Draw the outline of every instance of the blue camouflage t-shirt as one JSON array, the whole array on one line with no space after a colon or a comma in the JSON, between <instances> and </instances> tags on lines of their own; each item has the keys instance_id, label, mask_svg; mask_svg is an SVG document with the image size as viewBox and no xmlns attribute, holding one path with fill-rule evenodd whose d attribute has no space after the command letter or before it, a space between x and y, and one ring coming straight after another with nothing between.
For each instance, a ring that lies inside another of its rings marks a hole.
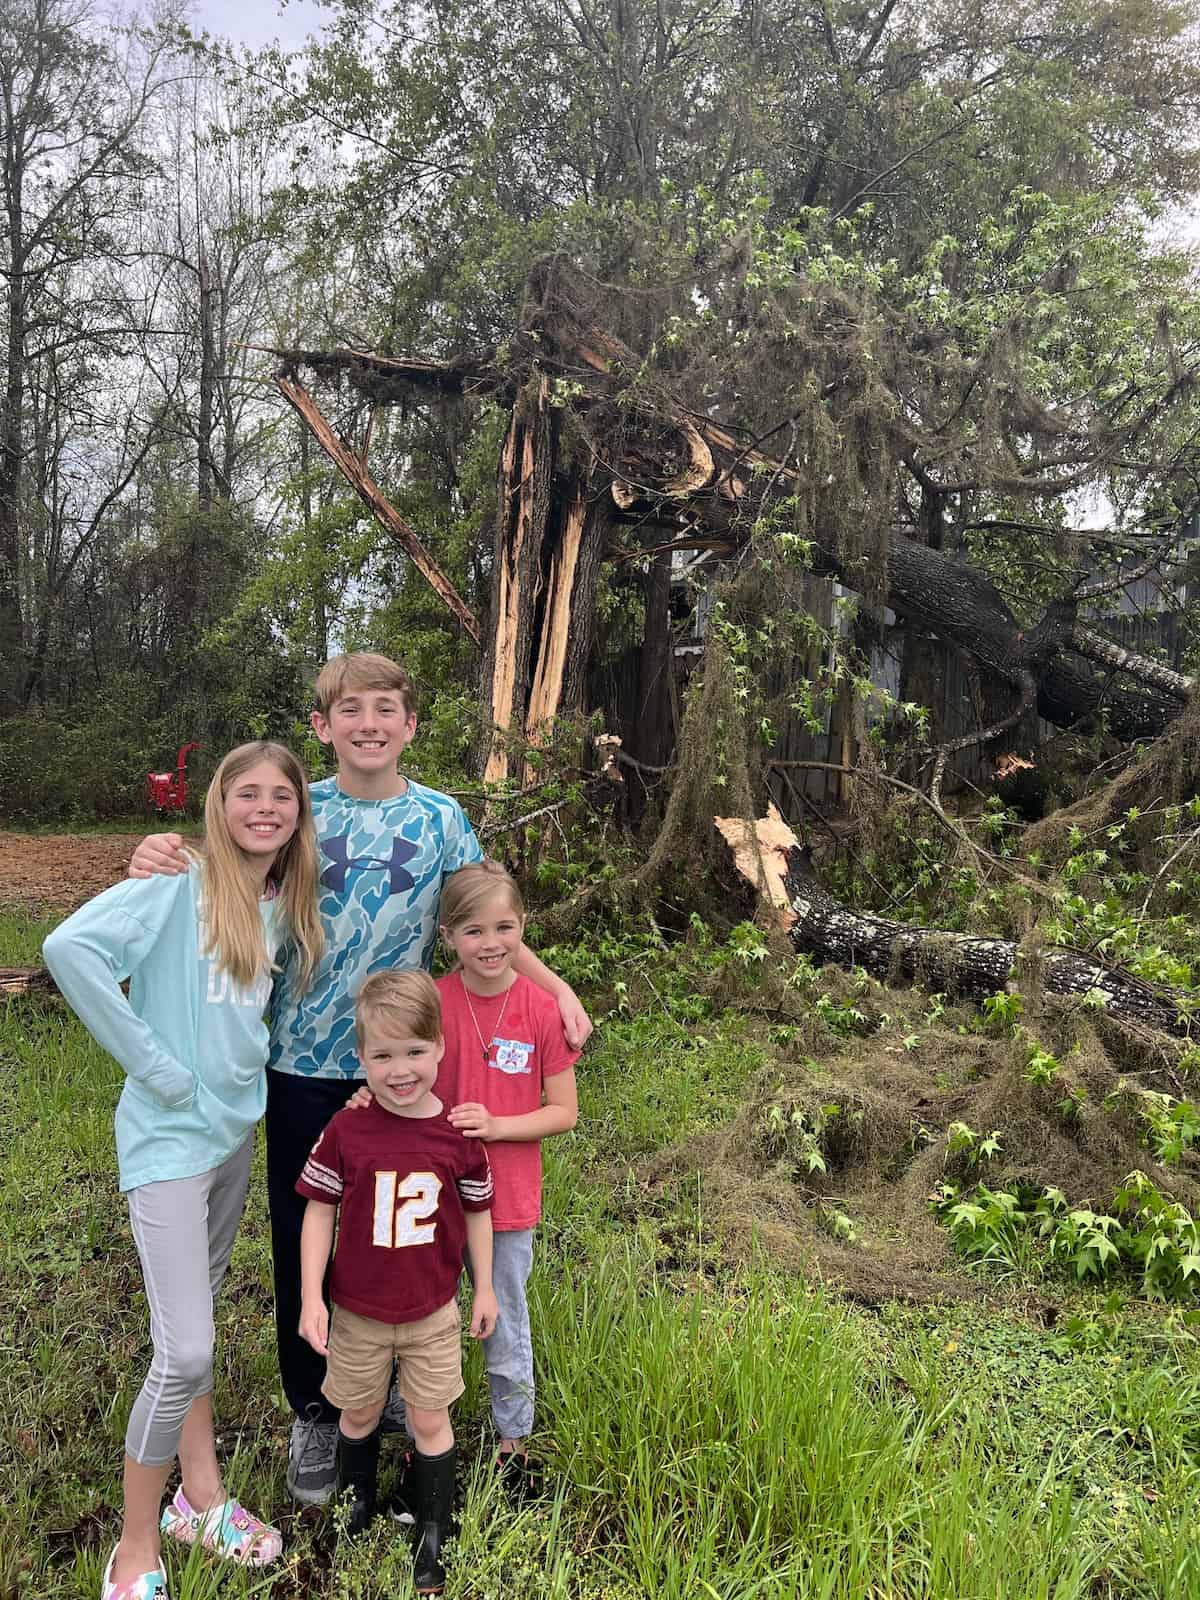
<instances>
[{"instance_id":1,"label":"blue camouflage t-shirt","mask_svg":"<svg viewBox=\"0 0 1200 1600\"><path fill-rule=\"evenodd\" d=\"M382 801L357 800L343 793L332 778L310 786L320 856L319 908L327 947L311 988L302 996L295 995L295 956L290 951L272 996L270 1067L285 1073L336 1079L362 1076L356 1052L353 999L364 981L378 970L429 967L434 949L442 884L447 875L482 858L481 848L461 807L453 799L409 780L405 794Z\"/></svg>"}]
</instances>

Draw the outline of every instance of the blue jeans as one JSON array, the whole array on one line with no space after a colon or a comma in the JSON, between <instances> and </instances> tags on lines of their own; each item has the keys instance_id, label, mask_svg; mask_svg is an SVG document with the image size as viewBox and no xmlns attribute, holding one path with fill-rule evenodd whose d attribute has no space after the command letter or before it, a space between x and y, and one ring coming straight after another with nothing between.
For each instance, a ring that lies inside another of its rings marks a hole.
<instances>
[{"instance_id":1,"label":"blue jeans","mask_svg":"<svg viewBox=\"0 0 1200 1600\"><path fill-rule=\"evenodd\" d=\"M493 1237L493 1285L500 1313L496 1329L482 1344L488 1376L494 1430L500 1438L525 1438L532 1432L535 1397L532 1348L526 1292L526 1286L532 1265L533 1229L497 1232ZM401 1403L394 1387L389 1404L398 1416ZM468 1260L465 1268L473 1280Z\"/></svg>"},{"instance_id":2,"label":"blue jeans","mask_svg":"<svg viewBox=\"0 0 1200 1600\"><path fill-rule=\"evenodd\" d=\"M493 1242L493 1282L500 1315L495 1331L483 1342L495 1431L500 1438L524 1438L533 1431L534 1389L533 1355L525 1287L532 1267L533 1229L495 1232Z\"/></svg>"}]
</instances>

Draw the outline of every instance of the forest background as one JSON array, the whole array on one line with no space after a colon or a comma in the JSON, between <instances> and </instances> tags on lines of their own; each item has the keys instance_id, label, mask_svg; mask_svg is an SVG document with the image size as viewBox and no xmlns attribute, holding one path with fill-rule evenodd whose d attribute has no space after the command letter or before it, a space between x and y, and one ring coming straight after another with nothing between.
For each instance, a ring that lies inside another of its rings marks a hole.
<instances>
[{"instance_id":1,"label":"forest background","mask_svg":"<svg viewBox=\"0 0 1200 1600\"><path fill-rule=\"evenodd\" d=\"M531 885L541 952L583 991L603 1025L585 1066L581 1131L548 1156L546 1243L534 1290L551 1501L514 1518L475 1472L452 1593L967 1597L1200 1594L1195 1285L1200 1281L1195 922L1200 896L1194 568L1198 334L1193 247L1200 62L1195 8L1139 0L988 3L516 0L504 7L337 0L303 49L249 52L193 35L169 8L121 21L81 0L0 0L2 390L0 394L0 815L30 830L143 822L143 779L194 738L200 784L223 750L249 736L281 737L326 771L306 723L312 674L333 649L377 648L406 661L423 696L411 771L455 792ZM23 999L3 1015L5 1293L14 1314L2 1446L14 1493L0 1552L0 1591L92 1594L114 1515L116 1450L141 1334L125 1325L136 1271L102 1167L115 1072L61 1011ZM560 510L577 494L593 560L580 564L554 721L534 720L535 650L505 705L505 783L480 789L492 739L504 542L527 478L542 498L545 566L525 572L521 638L544 638ZM285 1516L260 1184L235 1262L219 1384L235 1466ZM302 376L479 625L482 648L319 451L275 384ZM275 1595L376 1594L406 1581L403 1548L383 1540L349 1555L327 1525L294 1517ZM800 833L768 915L761 863L728 854L774 795ZM71 884L38 907L0 913L0 960L28 965ZM839 726L815 800L795 751ZM185 1600L214 1592L215 1572L197 1557L171 1576ZM476 1362L462 1416L473 1447L482 1395ZM514 439L547 469L513 476Z\"/></svg>"}]
</instances>

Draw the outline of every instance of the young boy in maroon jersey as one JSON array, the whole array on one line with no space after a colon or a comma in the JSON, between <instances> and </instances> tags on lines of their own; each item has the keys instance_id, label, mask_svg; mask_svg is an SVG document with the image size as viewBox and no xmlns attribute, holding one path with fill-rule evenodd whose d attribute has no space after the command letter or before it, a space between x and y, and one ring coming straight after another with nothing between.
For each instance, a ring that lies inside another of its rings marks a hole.
<instances>
[{"instance_id":1,"label":"young boy in maroon jersey","mask_svg":"<svg viewBox=\"0 0 1200 1600\"><path fill-rule=\"evenodd\" d=\"M457 1288L465 1243L474 1277L471 1336L486 1339L497 1323L497 1307L492 1285L491 1173L484 1145L455 1131L433 1089L444 1048L438 992L424 971L377 973L362 986L356 999L356 1044L373 1099L363 1110L347 1108L334 1115L310 1154L295 1189L308 1200L301 1237L302 1301L300 1333L328 1361L323 1393L341 1412L338 1446L338 1484L352 1491L349 1530L360 1533L375 1514L380 1421L395 1361L415 1450L408 1492L416 1508L414 1582L418 1594L440 1593L445 1581L440 1554L451 1520L455 1477L455 1446L448 1405L463 1392ZM331 1278L332 1331L321 1288L340 1212Z\"/></svg>"}]
</instances>

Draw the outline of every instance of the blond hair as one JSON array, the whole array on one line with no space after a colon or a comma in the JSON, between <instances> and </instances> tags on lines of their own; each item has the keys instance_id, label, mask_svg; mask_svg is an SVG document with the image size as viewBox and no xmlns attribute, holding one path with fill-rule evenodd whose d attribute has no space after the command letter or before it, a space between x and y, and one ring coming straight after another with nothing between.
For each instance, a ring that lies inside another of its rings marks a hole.
<instances>
[{"instance_id":1,"label":"blond hair","mask_svg":"<svg viewBox=\"0 0 1200 1600\"><path fill-rule=\"evenodd\" d=\"M439 993L432 979L422 970L379 972L368 978L358 991L355 1004L356 1039L360 1052L366 1049L366 1029L377 1023L388 1036L409 1037L439 1044L443 1037Z\"/></svg>"},{"instance_id":2,"label":"blond hair","mask_svg":"<svg viewBox=\"0 0 1200 1600\"><path fill-rule=\"evenodd\" d=\"M276 856L270 871L280 897L283 923L299 954L298 988L302 992L310 986L325 946L317 908L318 860L314 824L306 777L298 760L283 744L256 740L233 749L220 762L207 791L205 801L206 850L201 865L204 912L209 952L237 983L246 986L255 981L269 965L258 906L260 890L243 855L231 837L225 814L225 797L244 772L263 761L275 766L296 794L299 808L296 830Z\"/></svg>"},{"instance_id":3,"label":"blond hair","mask_svg":"<svg viewBox=\"0 0 1200 1600\"><path fill-rule=\"evenodd\" d=\"M348 694L366 689L395 692L402 700L407 714L414 715L417 709L416 689L407 671L388 657L376 653L358 652L333 657L321 668L314 686L314 703L317 711L326 718L334 705Z\"/></svg>"},{"instance_id":4,"label":"blond hair","mask_svg":"<svg viewBox=\"0 0 1200 1600\"><path fill-rule=\"evenodd\" d=\"M448 877L442 891L439 912L439 922L444 929L452 930L477 916L482 906L498 891L506 893L513 910L520 918L525 916L524 902L516 882L500 862L490 858L458 869Z\"/></svg>"}]
</instances>

